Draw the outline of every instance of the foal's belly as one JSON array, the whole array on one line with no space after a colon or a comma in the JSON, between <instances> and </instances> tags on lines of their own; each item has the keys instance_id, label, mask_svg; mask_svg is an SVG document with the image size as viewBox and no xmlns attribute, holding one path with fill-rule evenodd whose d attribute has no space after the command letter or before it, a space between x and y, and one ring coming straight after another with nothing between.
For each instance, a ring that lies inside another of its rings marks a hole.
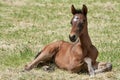
<instances>
[{"instance_id":1,"label":"foal's belly","mask_svg":"<svg viewBox=\"0 0 120 80\"><path fill-rule=\"evenodd\" d=\"M56 53L55 62L56 64L59 68L67 70L73 72L79 72L80 71L82 67L84 62L83 63L83 58L84 56L81 48L76 46L74 47L72 47L74 46L68 43L65 44L67 45L63 47L63 45L61 48L57 54ZM75 47L75 51L74 49Z\"/></svg>"}]
</instances>

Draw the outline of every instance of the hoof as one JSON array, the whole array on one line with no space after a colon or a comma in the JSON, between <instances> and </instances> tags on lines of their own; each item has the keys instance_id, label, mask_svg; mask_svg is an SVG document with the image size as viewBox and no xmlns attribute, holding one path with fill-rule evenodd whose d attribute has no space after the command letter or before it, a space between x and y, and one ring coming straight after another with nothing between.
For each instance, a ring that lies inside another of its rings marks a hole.
<instances>
[{"instance_id":1,"label":"hoof","mask_svg":"<svg viewBox=\"0 0 120 80\"><path fill-rule=\"evenodd\" d=\"M94 78L96 76L94 75L90 75L90 78Z\"/></svg>"},{"instance_id":2,"label":"hoof","mask_svg":"<svg viewBox=\"0 0 120 80\"><path fill-rule=\"evenodd\" d=\"M31 69L31 68L27 66L29 65L25 65L25 67L23 71L25 72L26 71L30 71Z\"/></svg>"},{"instance_id":3,"label":"hoof","mask_svg":"<svg viewBox=\"0 0 120 80\"><path fill-rule=\"evenodd\" d=\"M111 63L107 63L106 66L107 67L106 71L111 71L112 69L112 64Z\"/></svg>"},{"instance_id":4,"label":"hoof","mask_svg":"<svg viewBox=\"0 0 120 80\"><path fill-rule=\"evenodd\" d=\"M41 68L45 71L50 72L54 71L54 67L50 66L44 66Z\"/></svg>"}]
</instances>

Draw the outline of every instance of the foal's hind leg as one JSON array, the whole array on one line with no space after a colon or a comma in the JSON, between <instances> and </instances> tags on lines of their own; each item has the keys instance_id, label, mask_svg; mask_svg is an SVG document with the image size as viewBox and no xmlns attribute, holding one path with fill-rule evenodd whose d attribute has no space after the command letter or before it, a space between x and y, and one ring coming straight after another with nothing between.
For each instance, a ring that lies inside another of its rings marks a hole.
<instances>
[{"instance_id":1,"label":"foal's hind leg","mask_svg":"<svg viewBox=\"0 0 120 80\"><path fill-rule=\"evenodd\" d=\"M110 71L112 70L112 64L111 63L103 62L97 62L94 66L96 75L98 73L100 73Z\"/></svg>"},{"instance_id":2,"label":"foal's hind leg","mask_svg":"<svg viewBox=\"0 0 120 80\"><path fill-rule=\"evenodd\" d=\"M39 55L37 55L35 59L29 64L25 66L25 70L29 71L30 70L36 66L37 64L46 62L47 61L51 60L53 56L58 52L56 51L59 51L60 46L62 42L63 41L59 41L52 43L48 45L43 49Z\"/></svg>"}]
</instances>

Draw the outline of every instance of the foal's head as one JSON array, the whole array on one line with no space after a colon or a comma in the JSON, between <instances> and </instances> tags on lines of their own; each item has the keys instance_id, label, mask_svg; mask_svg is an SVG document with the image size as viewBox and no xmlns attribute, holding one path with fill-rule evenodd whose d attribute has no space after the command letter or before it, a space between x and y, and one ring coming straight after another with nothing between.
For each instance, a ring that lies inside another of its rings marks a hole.
<instances>
[{"instance_id":1,"label":"foal's head","mask_svg":"<svg viewBox=\"0 0 120 80\"><path fill-rule=\"evenodd\" d=\"M83 34L84 34L86 28L84 27L87 27L87 8L84 4L81 10L79 9L80 10L76 9L75 8L72 4L71 8L71 12L73 15L73 17L71 21L72 28L70 33L69 37L72 42L75 42L78 38L80 36Z\"/></svg>"}]
</instances>

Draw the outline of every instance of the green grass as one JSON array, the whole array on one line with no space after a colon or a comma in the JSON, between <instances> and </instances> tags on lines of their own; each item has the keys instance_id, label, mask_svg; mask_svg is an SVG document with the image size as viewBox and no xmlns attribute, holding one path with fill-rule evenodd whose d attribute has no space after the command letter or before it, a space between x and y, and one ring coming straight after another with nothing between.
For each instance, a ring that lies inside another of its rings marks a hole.
<instances>
[{"instance_id":1,"label":"green grass","mask_svg":"<svg viewBox=\"0 0 120 80\"><path fill-rule=\"evenodd\" d=\"M88 21L89 33L93 43L97 48L99 51L98 61L112 62L113 66L113 70L110 72L105 73L96 75L96 77L91 79L94 80L102 80L100 79L107 80L120 80L120 62L119 64L120 58L120 21L120 1L118 0L85 0L87 1L81 0L1 0L0 3L0 80L82 80L88 80L90 79L88 75L83 73L84 74L76 74L74 73L72 74L66 71L56 68L56 70L55 71L50 73L46 72L41 69L33 69L32 71L28 72L21 72L23 69L25 64L29 63L33 59L37 52L41 50L45 45L50 43L54 41L61 40L69 41L69 40L68 36L71 28L70 27L70 21L72 17L72 15L70 9L71 5L74 4L76 8L81 8L82 4L86 4L88 7Z\"/></svg>"}]
</instances>

